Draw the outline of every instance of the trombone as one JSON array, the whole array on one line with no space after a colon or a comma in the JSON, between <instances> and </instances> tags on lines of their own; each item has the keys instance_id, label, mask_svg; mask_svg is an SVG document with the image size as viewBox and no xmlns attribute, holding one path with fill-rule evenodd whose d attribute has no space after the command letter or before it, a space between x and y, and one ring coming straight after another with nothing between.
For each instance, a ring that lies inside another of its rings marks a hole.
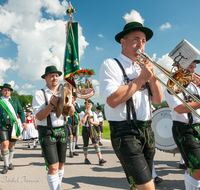
<instances>
[{"instance_id":1,"label":"trombone","mask_svg":"<svg viewBox=\"0 0 200 190\"><path fill-rule=\"evenodd\" d=\"M168 74L170 72L168 72L162 67L157 63L149 58L149 57L142 53L140 49L139 50L138 48L137 53L140 54L143 59L147 59L149 61L159 70L174 84L175 84L179 87L189 95L193 98L193 100L198 102L199 104L200 102L200 100L198 99L184 87L179 83L172 77ZM181 98L167 85L162 81L155 75L153 74L154 77L162 84L167 88L170 93L174 95L189 109L198 117L200 118L200 115L189 105ZM138 60L139 64L143 64L139 61Z\"/></svg>"}]
</instances>

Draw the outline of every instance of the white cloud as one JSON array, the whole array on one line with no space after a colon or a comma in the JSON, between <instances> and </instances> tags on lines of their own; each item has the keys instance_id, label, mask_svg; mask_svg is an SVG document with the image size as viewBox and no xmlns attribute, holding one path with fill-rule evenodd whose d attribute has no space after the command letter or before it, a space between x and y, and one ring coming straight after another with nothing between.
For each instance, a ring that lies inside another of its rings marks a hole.
<instances>
[{"instance_id":1,"label":"white cloud","mask_svg":"<svg viewBox=\"0 0 200 190\"><path fill-rule=\"evenodd\" d=\"M160 26L160 29L163 30L171 28L170 22L169 24L167 21L167 23Z\"/></svg>"},{"instance_id":2,"label":"white cloud","mask_svg":"<svg viewBox=\"0 0 200 190\"><path fill-rule=\"evenodd\" d=\"M99 94L99 86L96 86L96 94L100 95Z\"/></svg>"},{"instance_id":3,"label":"white cloud","mask_svg":"<svg viewBox=\"0 0 200 190\"><path fill-rule=\"evenodd\" d=\"M13 86L14 91L15 90L19 89L18 85L14 85L16 86Z\"/></svg>"},{"instance_id":4,"label":"white cloud","mask_svg":"<svg viewBox=\"0 0 200 190\"><path fill-rule=\"evenodd\" d=\"M158 58L158 59L157 63L165 69L169 71L170 72L171 72L171 68L172 68L173 61L168 55L168 54L164 55L163 54L162 58ZM166 84L167 84L168 78L160 71L156 68L154 66L155 70L155 75L160 79ZM156 54L154 54L153 57L154 61L156 58Z\"/></svg>"},{"instance_id":5,"label":"white cloud","mask_svg":"<svg viewBox=\"0 0 200 190\"><path fill-rule=\"evenodd\" d=\"M99 84L98 80L94 79L93 78L92 83L94 86L99 85Z\"/></svg>"},{"instance_id":6,"label":"white cloud","mask_svg":"<svg viewBox=\"0 0 200 190\"><path fill-rule=\"evenodd\" d=\"M4 59L0 57L0 66L1 64L0 71L0 83L3 84L4 82L4 77L7 77L6 72L7 70L11 68L12 64L12 60L10 59Z\"/></svg>"},{"instance_id":7,"label":"white cloud","mask_svg":"<svg viewBox=\"0 0 200 190\"><path fill-rule=\"evenodd\" d=\"M66 13L66 11L68 4L66 0L62 0L61 4L59 0L22 0L18 1L14 0L9 0L7 4L0 6L0 24L1 22L0 32L7 35L13 42L17 44L17 48L18 52L17 57L12 61L15 62L11 64L11 59L8 65L6 70L11 69L15 70L17 69L19 77L24 79L37 80L41 80L41 75L44 74L45 67L52 64L56 66L58 70L62 70L66 39L65 29L65 25L67 21L61 20ZM80 60L83 55L85 49L88 44L85 40L85 38L82 34L82 29L79 24L79 52ZM42 14L41 10L46 11L46 14L49 14L49 19L42 18ZM6 76L5 71L1 73L2 69L0 67L0 80L1 82L1 77ZM59 19L53 19L53 16L59 17Z\"/></svg>"},{"instance_id":8,"label":"white cloud","mask_svg":"<svg viewBox=\"0 0 200 190\"><path fill-rule=\"evenodd\" d=\"M22 86L22 88L27 89L33 88L37 86L34 86L30 84L26 83L26 84Z\"/></svg>"},{"instance_id":9,"label":"white cloud","mask_svg":"<svg viewBox=\"0 0 200 190\"><path fill-rule=\"evenodd\" d=\"M22 95L29 95L31 94L26 91L22 90L17 94Z\"/></svg>"},{"instance_id":10,"label":"white cloud","mask_svg":"<svg viewBox=\"0 0 200 190\"><path fill-rule=\"evenodd\" d=\"M3 40L0 39L0 48L5 48L5 47L10 45L10 39L6 38L1 39Z\"/></svg>"},{"instance_id":11,"label":"white cloud","mask_svg":"<svg viewBox=\"0 0 200 190\"><path fill-rule=\"evenodd\" d=\"M98 50L103 50L103 48L96 46L95 49Z\"/></svg>"},{"instance_id":12,"label":"white cloud","mask_svg":"<svg viewBox=\"0 0 200 190\"><path fill-rule=\"evenodd\" d=\"M81 59L84 53L84 51L89 44L86 40L85 42L85 38L82 33L82 28L79 23L79 27L78 31L79 35L78 33L79 41L78 40L79 45L79 55L80 59Z\"/></svg>"},{"instance_id":13,"label":"white cloud","mask_svg":"<svg viewBox=\"0 0 200 190\"><path fill-rule=\"evenodd\" d=\"M55 0L44 0L45 7L47 8L46 12L50 14L53 14L59 17L60 16L64 16L66 13L66 7L68 7L68 4L66 0L63 0L61 3L61 5L59 1Z\"/></svg>"},{"instance_id":14,"label":"white cloud","mask_svg":"<svg viewBox=\"0 0 200 190\"><path fill-rule=\"evenodd\" d=\"M103 38L104 37L101 33L97 35L100 37Z\"/></svg>"}]
</instances>

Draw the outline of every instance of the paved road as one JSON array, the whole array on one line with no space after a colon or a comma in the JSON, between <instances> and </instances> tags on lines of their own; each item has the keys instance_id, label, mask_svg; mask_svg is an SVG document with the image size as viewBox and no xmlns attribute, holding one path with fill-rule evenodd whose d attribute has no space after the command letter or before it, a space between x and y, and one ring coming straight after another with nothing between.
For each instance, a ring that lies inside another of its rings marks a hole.
<instances>
[{"instance_id":1,"label":"paved road","mask_svg":"<svg viewBox=\"0 0 200 190\"><path fill-rule=\"evenodd\" d=\"M81 149L77 150L79 156L73 158L69 158L69 152L67 152L66 158L65 171L62 183L61 189L64 190L78 189L85 190L110 190L117 189L128 190L129 186L125 177L123 170L112 149L111 144L109 140L102 140L103 145L104 145L101 149L103 157L108 162L103 166L99 166L97 157L91 144L88 151L90 160L92 164L90 165L85 165L83 153ZM23 189L28 190L49 190L48 185L46 179L46 173L44 161L41 155L41 150L39 144L36 149L30 148L29 150L27 147L27 143L23 141L19 140L16 145L15 156L14 154L13 164L15 168L13 171L8 171L8 174L0 174L0 190L19 190ZM184 186L184 170L178 169L178 166L180 158L180 154L175 155L157 150L155 157L155 166L157 174L164 179L163 183L156 186L156 189L161 190L175 190L173 189L181 190L185 189ZM80 136L78 141L80 148L82 145L82 139ZM4 169L3 168L3 162L0 162L0 170Z\"/></svg>"}]
</instances>

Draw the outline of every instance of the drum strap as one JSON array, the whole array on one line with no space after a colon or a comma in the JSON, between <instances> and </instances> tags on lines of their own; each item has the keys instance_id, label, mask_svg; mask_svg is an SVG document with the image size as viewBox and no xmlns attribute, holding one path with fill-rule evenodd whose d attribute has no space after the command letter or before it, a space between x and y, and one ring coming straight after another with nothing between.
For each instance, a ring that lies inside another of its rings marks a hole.
<instances>
[{"instance_id":1,"label":"drum strap","mask_svg":"<svg viewBox=\"0 0 200 190\"><path fill-rule=\"evenodd\" d=\"M191 112L189 113L187 113L189 121L188 125L189 124L191 126L193 122L193 117ZM186 103L190 102L188 97L186 95L184 91L182 93L186 102Z\"/></svg>"},{"instance_id":2,"label":"drum strap","mask_svg":"<svg viewBox=\"0 0 200 190\"><path fill-rule=\"evenodd\" d=\"M130 116L130 112L132 115L134 124L139 132L140 135L140 131L137 124L137 118L134 106L132 97L126 101L126 109L127 115L126 122L129 124L131 124ZM126 86L130 81L130 80L127 76L123 67L119 61L118 59L114 58L115 60L118 64L122 71L124 78L124 82Z\"/></svg>"},{"instance_id":3,"label":"drum strap","mask_svg":"<svg viewBox=\"0 0 200 190\"><path fill-rule=\"evenodd\" d=\"M52 124L50 116L50 113L47 117L47 127L52 128ZM44 89L40 89L42 90L44 95L46 107L48 104L47 100Z\"/></svg>"}]
</instances>

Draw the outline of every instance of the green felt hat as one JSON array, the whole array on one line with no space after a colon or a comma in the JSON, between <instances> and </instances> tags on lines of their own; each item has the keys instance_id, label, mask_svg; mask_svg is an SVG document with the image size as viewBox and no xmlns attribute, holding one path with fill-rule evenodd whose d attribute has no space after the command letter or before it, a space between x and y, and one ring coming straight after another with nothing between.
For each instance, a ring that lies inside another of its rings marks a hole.
<instances>
[{"instance_id":1,"label":"green felt hat","mask_svg":"<svg viewBox=\"0 0 200 190\"><path fill-rule=\"evenodd\" d=\"M200 62L200 60L195 60L192 62L196 62L194 63L199 64Z\"/></svg>"},{"instance_id":2,"label":"green felt hat","mask_svg":"<svg viewBox=\"0 0 200 190\"><path fill-rule=\"evenodd\" d=\"M29 109L31 108L26 108L26 112L33 112Z\"/></svg>"},{"instance_id":3,"label":"green felt hat","mask_svg":"<svg viewBox=\"0 0 200 190\"><path fill-rule=\"evenodd\" d=\"M10 84L6 83L2 86L0 86L1 90L4 88L9 88L12 92L13 90L13 89Z\"/></svg>"},{"instance_id":4,"label":"green felt hat","mask_svg":"<svg viewBox=\"0 0 200 190\"><path fill-rule=\"evenodd\" d=\"M88 99L88 103L92 103L94 106L94 104L91 99ZM86 102L85 103L86 105Z\"/></svg>"},{"instance_id":5,"label":"green felt hat","mask_svg":"<svg viewBox=\"0 0 200 190\"><path fill-rule=\"evenodd\" d=\"M98 110L102 111L102 107L99 105L95 108Z\"/></svg>"},{"instance_id":6,"label":"green felt hat","mask_svg":"<svg viewBox=\"0 0 200 190\"><path fill-rule=\"evenodd\" d=\"M146 41L150 40L151 39L153 35L153 31L152 30L148 28L143 26L141 23L137 22L129 22L131 23L127 23L124 27L123 31L122 31L115 36L115 40L119 43L120 43L120 39L123 38L124 35L131 31L139 30L145 33L146 37Z\"/></svg>"},{"instance_id":7,"label":"green felt hat","mask_svg":"<svg viewBox=\"0 0 200 190\"><path fill-rule=\"evenodd\" d=\"M44 79L47 74L52 73L58 73L60 77L61 73L62 75L62 72L57 70L57 68L53 65L46 67L45 72L45 74L44 74L40 77Z\"/></svg>"}]
</instances>

